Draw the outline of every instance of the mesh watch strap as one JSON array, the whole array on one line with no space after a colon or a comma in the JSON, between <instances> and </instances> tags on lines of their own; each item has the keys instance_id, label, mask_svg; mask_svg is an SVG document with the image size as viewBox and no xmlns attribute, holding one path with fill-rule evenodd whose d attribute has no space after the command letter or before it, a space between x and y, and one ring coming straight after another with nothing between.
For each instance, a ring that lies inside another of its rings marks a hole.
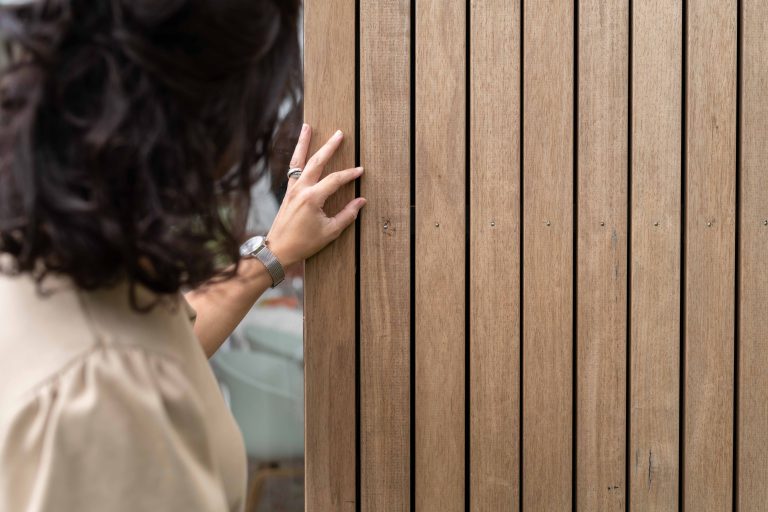
<instances>
[{"instance_id":1,"label":"mesh watch strap","mask_svg":"<svg viewBox=\"0 0 768 512\"><path fill-rule=\"evenodd\" d=\"M284 280L285 276L284 269L282 265L266 244L265 237L257 236L248 240L241 246L240 251L242 257L252 257L260 261L266 268L272 279L272 289Z\"/></svg>"},{"instance_id":2,"label":"mesh watch strap","mask_svg":"<svg viewBox=\"0 0 768 512\"><path fill-rule=\"evenodd\" d=\"M264 264L272 279L272 289L278 285L284 280L285 276L284 270L282 265L276 257L268 247L265 245L253 255L254 257Z\"/></svg>"}]
</instances>

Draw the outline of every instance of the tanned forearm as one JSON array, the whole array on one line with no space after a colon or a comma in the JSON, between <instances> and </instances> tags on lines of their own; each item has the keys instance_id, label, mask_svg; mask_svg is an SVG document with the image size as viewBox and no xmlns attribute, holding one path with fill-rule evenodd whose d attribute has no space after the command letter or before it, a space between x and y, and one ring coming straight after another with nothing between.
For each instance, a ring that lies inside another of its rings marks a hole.
<instances>
[{"instance_id":1,"label":"tanned forearm","mask_svg":"<svg viewBox=\"0 0 768 512\"><path fill-rule=\"evenodd\" d=\"M246 258L241 261L237 276L225 281L209 284L185 294L186 299L197 313L194 330L207 356L211 357L242 320L257 300L272 284L271 278L263 264L254 259Z\"/></svg>"}]
</instances>

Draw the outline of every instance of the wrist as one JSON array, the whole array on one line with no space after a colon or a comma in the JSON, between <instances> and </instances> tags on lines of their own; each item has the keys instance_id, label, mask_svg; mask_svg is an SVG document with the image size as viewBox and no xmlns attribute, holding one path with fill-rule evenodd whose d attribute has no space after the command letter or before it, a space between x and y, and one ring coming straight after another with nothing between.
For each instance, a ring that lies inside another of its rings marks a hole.
<instances>
[{"instance_id":1,"label":"wrist","mask_svg":"<svg viewBox=\"0 0 768 512\"><path fill-rule=\"evenodd\" d=\"M292 266L298 262L299 260L293 256L291 252L282 244L281 244L279 239L275 240L271 237L268 236L265 243L270 250L285 269Z\"/></svg>"},{"instance_id":2,"label":"wrist","mask_svg":"<svg viewBox=\"0 0 768 512\"><path fill-rule=\"evenodd\" d=\"M248 284L247 288L249 293L256 291L256 296L250 297L254 303L263 292L263 290L271 287L273 283L273 278L263 263L255 258L247 257L240 260L237 276L243 278L243 282Z\"/></svg>"},{"instance_id":3,"label":"wrist","mask_svg":"<svg viewBox=\"0 0 768 512\"><path fill-rule=\"evenodd\" d=\"M241 257L246 257L255 259L264 265L272 280L272 287L274 288L284 280L285 276L285 267L283 263L272 250L272 248L264 236L255 236L243 243L240 248Z\"/></svg>"}]
</instances>

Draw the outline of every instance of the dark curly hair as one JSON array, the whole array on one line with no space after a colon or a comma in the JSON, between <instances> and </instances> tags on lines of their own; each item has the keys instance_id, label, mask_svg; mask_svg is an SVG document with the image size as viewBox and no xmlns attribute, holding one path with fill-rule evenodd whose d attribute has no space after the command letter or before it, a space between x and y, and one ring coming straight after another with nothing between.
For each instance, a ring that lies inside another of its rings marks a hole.
<instances>
[{"instance_id":1,"label":"dark curly hair","mask_svg":"<svg viewBox=\"0 0 768 512\"><path fill-rule=\"evenodd\" d=\"M0 78L0 253L11 254L13 272L31 272L41 280L48 273L66 274L82 289L97 289L127 278L160 293L173 293L184 287L194 287L222 273L225 267L237 262L251 184L269 168L270 150L281 114L297 104L300 90L299 0L30 0L20 5L0 7L0 32L5 60Z\"/></svg>"}]
</instances>

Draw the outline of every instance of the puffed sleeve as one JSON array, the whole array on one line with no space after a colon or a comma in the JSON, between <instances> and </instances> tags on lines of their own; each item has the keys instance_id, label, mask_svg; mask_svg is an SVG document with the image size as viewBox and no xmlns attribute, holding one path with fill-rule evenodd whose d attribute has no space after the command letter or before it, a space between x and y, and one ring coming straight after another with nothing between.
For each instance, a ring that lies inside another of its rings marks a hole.
<instances>
[{"instance_id":1,"label":"puffed sleeve","mask_svg":"<svg viewBox=\"0 0 768 512\"><path fill-rule=\"evenodd\" d=\"M192 387L174 360L138 349L102 347L77 360L53 379L39 387L16 411L0 432L0 504L1 512L98 512L224 511L228 509L219 471L215 466L210 437L203 420L203 408Z\"/></svg>"}]
</instances>

